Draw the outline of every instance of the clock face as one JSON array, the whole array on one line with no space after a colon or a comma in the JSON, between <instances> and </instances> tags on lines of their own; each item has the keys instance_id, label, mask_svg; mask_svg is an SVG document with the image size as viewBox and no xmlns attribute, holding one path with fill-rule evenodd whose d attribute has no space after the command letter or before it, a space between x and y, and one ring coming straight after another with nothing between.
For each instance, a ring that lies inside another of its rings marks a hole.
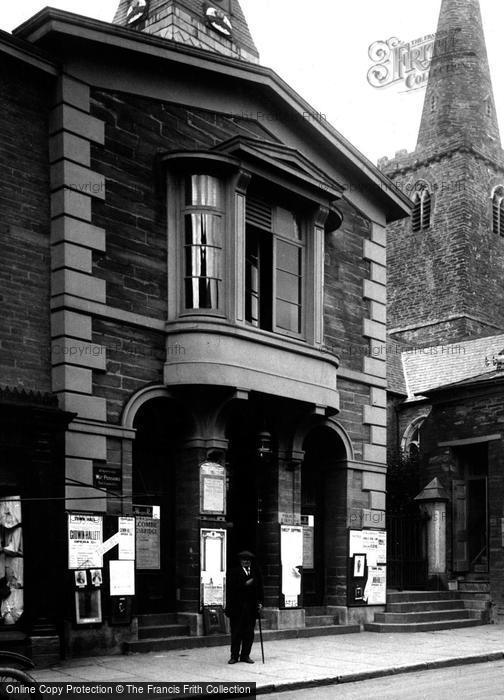
<instances>
[{"instance_id":1,"label":"clock face","mask_svg":"<svg viewBox=\"0 0 504 700\"><path fill-rule=\"evenodd\" d=\"M232 26L230 21L226 14L221 10L214 7L208 7L206 10L206 19L208 23L214 30L227 37L230 37L232 33Z\"/></svg>"},{"instance_id":2,"label":"clock face","mask_svg":"<svg viewBox=\"0 0 504 700\"><path fill-rule=\"evenodd\" d=\"M131 0L129 4L126 16L126 20L128 24L132 24L142 18L146 13L147 8L147 4L146 0Z\"/></svg>"}]
</instances>

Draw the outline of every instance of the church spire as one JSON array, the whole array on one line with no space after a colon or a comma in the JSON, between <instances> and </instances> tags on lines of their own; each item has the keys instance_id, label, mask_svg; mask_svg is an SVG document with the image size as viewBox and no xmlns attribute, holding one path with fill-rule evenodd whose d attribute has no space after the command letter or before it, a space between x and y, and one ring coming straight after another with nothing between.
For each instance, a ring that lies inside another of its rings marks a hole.
<instances>
[{"instance_id":1,"label":"church spire","mask_svg":"<svg viewBox=\"0 0 504 700\"><path fill-rule=\"evenodd\" d=\"M231 57L258 63L259 55L253 40L244 15L238 0L120 0L113 22L127 27L158 36L193 47L203 49Z\"/></svg>"},{"instance_id":2,"label":"church spire","mask_svg":"<svg viewBox=\"0 0 504 700\"><path fill-rule=\"evenodd\" d=\"M439 145L443 141L457 137L462 138L478 148L500 147L500 137L483 29L479 0L442 0L433 57L430 70L417 145L417 150Z\"/></svg>"}]
</instances>

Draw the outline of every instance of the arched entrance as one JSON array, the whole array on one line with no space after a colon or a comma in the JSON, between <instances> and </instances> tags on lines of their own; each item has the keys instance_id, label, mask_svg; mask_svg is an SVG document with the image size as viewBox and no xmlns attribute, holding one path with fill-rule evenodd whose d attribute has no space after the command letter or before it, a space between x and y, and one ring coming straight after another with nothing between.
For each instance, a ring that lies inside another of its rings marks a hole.
<instances>
[{"instance_id":1,"label":"arched entrance","mask_svg":"<svg viewBox=\"0 0 504 700\"><path fill-rule=\"evenodd\" d=\"M143 614L175 611L177 595L176 534L176 498L180 448L187 427L183 412L175 401L162 397L152 399L140 406L134 418L133 425L137 432L133 445L132 485L134 512L138 515L144 513L137 522L137 527L142 527L143 551L137 551L136 590L137 612ZM149 518L149 506L153 509L151 518Z\"/></svg>"},{"instance_id":2,"label":"arched entrance","mask_svg":"<svg viewBox=\"0 0 504 700\"><path fill-rule=\"evenodd\" d=\"M343 564L346 548L346 517L347 473L346 468L347 452L343 440L331 426L325 424L312 428L306 436L303 443L304 457L301 467L301 515L304 526L303 571L303 601L305 607L309 607L335 604L338 593L338 579L344 575L345 569ZM337 570L339 561L341 571Z\"/></svg>"}]
</instances>

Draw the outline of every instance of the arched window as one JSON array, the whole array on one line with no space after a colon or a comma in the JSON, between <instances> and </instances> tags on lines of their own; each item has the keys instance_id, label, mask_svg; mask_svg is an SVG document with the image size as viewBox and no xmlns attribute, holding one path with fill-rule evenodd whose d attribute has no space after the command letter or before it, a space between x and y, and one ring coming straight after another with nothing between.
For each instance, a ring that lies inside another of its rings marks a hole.
<instances>
[{"instance_id":1,"label":"arched window","mask_svg":"<svg viewBox=\"0 0 504 700\"><path fill-rule=\"evenodd\" d=\"M417 459L419 456L420 450L421 428L424 421L425 421L426 415L422 415L414 419L405 430L401 443L401 448L404 458Z\"/></svg>"},{"instance_id":2,"label":"arched window","mask_svg":"<svg viewBox=\"0 0 504 700\"><path fill-rule=\"evenodd\" d=\"M494 233L504 236L504 186L499 186L494 189L492 200L492 228Z\"/></svg>"},{"instance_id":3,"label":"arched window","mask_svg":"<svg viewBox=\"0 0 504 700\"><path fill-rule=\"evenodd\" d=\"M413 199L414 206L412 216L412 225L413 231L427 230L431 226L431 216L432 204L431 195L426 186L423 186L421 190L417 191Z\"/></svg>"}]
</instances>

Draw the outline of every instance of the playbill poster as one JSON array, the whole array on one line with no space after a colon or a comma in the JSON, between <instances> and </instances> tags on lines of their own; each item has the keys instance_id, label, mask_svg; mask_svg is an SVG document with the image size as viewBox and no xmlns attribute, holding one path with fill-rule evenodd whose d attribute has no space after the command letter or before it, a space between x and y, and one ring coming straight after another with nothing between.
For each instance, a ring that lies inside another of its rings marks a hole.
<instances>
[{"instance_id":1,"label":"playbill poster","mask_svg":"<svg viewBox=\"0 0 504 700\"><path fill-rule=\"evenodd\" d=\"M68 514L68 563L69 569L88 568L101 568L103 564L103 559L101 546L103 542L103 520L102 516L72 514Z\"/></svg>"}]
</instances>

